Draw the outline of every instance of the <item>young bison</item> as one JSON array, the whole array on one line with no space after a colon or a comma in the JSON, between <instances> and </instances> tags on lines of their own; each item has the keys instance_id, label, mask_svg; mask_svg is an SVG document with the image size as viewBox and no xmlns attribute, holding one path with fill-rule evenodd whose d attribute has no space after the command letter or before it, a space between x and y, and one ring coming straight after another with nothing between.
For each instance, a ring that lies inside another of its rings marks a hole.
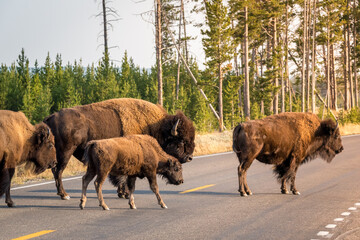
<instances>
[{"instance_id":1,"label":"young bison","mask_svg":"<svg viewBox=\"0 0 360 240\"><path fill-rule=\"evenodd\" d=\"M142 178L146 177L149 182L151 190L155 193L159 204L162 208L167 208L159 193L156 176L158 174L167 179L168 183L178 185L183 183L182 171L182 167L179 161L175 158L165 153L157 142L153 137L146 135L133 135L124 137L90 141L86 146L84 156L82 161L88 164L87 173L83 176L82 189L82 196L80 202L80 208L84 209L86 202L86 192L89 182L97 175L95 182L94 182L98 197L100 206L105 210L110 210L103 200L102 191L102 185L108 175L114 186L119 186L118 176L123 175L128 176L127 180L127 184L129 191L129 204L131 209L136 209L133 193L135 189L135 185L136 177Z\"/></svg>"}]
</instances>

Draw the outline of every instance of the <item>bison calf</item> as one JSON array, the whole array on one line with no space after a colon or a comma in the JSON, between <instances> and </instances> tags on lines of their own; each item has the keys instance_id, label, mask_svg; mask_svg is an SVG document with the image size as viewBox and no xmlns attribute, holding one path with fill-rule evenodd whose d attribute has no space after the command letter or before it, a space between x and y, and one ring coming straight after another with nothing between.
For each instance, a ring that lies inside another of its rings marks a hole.
<instances>
[{"instance_id":1,"label":"bison calf","mask_svg":"<svg viewBox=\"0 0 360 240\"><path fill-rule=\"evenodd\" d=\"M10 191L11 180L14 174L16 166L25 163L36 166L34 172L38 174L44 171L48 168L54 167L56 163L56 154L54 137L47 125L43 123L38 124L34 126L31 124L22 112L16 112L5 110L0 110L0 197L6 192L6 199L5 201L9 207L13 207L14 203L11 198Z\"/></svg>"},{"instance_id":2,"label":"bison calf","mask_svg":"<svg viewBox=\"0 0 360 240\"><path fill-rule=\"evenodd\" d=\"M133 135L124 137L90 141L86 146L83 161L88 163L87 173L83 176L82 191L82 195L79 208L84 209L86 202L86 192L89 182L97 175L95 182L94 182L100 205L104 210L110 210L103 200L102 191L102 185L108 175L114 186L119 186L119 176L125 175L128 176L127 180L127 184L129 191L129 204L131 209L136 209L133 193L135 189L135 185L136 177L142 178L146 177L149 182L151 190L155 193L159 204L162 208L167 208L159 193L156 176L158 174L167 179L169 183L177 185L183 183L182 171L182 167L179 161L175 158L165 153L157 142L153 137L146 135Z\"/></svg>"},{"instance_id":3,"label":"bison calf","mask_svg":"<svg viewBox=\"0 0 360 240\"><path fill-rule=\"evenodd\" d=\"M286 183L289 179L292 193L296 195L300 194L295 185L295 179L298 166L318 156L329 162L339 153L343 150L338 124L329 119L322 121L314 114L310 113L283 113L267 117L261 120L255 120L243 123L237 126L233 132L233 150L237 155L239 162L238 171L239 191L241 196L253 195L247 184L246 175L247 170L255 159L261 162L274 165L274 171L277 175L281 183L281 192L284 194L288 193Z\"/></svg>"}]
</instances>

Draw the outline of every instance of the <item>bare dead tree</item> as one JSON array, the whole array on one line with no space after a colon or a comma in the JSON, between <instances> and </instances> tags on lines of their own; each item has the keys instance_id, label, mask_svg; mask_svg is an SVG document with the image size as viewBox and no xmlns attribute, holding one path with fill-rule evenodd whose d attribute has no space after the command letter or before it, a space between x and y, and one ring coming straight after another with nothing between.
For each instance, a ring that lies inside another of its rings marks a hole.
<instances>
[{"instance_id":1,"label":"bare dead tree","mask_svg":"<svg viewBox=\"0 0 360 240\"><path fill-rule=\"evenodd\" d=\"M306 53L305 55L306 50L306 46L307 20L307 0L304 0L304 12L303 31L303 47L302 66L301 87L301 111L304 112L305 112L305 84L306 78L305 74L306 66Z\"/></svg>"},{"instance_id":2,"label":"bare dead tree","mask_svg":"<svg viewBox=\"0 0 360 240\"><path fill-rule=\"evenodd\" d=\"M113 29L113 25L112 23L120 20L121 19L119 15L115 9L109 6L109 1L105 0L101 0L101 8L103 10L94 17L101 17L102 19L102 23L103 29L99 36L103 37L104 41L104 55L109 56L109 49L117 47L118 46L111 46L110 48L108 43L109 41L108 31L110 27L111 28Z\"/></svg>"},{"instance_id":3,"label":"bare dead tree","mask_svg":"<svg viewBox=\"0 0 360 240\"><path fill-rule=\"evenodd\" d=\"M356 49L357 43L357 34L356 30L357 22L356 8L357 8L356 4L356 0L354 0L353 3L353 18L354 16L353 23L353 45L355 46L354 49L354 58L353 62L354 76L355 94L355 106L358 107L359 105L359 95L358 90L357 71L357 47Z\"/></svg>"},{"instance_id":4,"label":"bare dead tree","mask_svg":"<svg viewBox=\"0 0 360 240\"><path fill-rule=\"evenodd\" d=\"M312 72L311 91L311 95L312 103L311 107L312 113L315 113L316 108L315 101L315 96L316 78L315 73L316 55L316 46L315 42L316 34L316 6L317 0L314 0L313 7L313 27L312 32L313 30L312 43Z\"/></svg>"},{"instance_id":5,"label":"bare dead tree","mask_svg":"<svg viewBox=\"0 0 360 240\"><path fill-rule=\"evenodd\" d=\"M250 120L250 99L249 80L249 76L248 57L248 10L247 6L244 7L245 25L244 44L244 53L245 57L244 58L245 62L244 67L245 65L245 74L244 93L244 108L245 118L248 120Z\"/></svg>"},{"instance_id":6,"label":"bare dead tree","mask_svg":"<svg viewBox=\"0 0 360 240\"><path fill-rule=\"evenodd\" d=\"M162 64L162 12L162 1L160 0L156 0L155 5L155 18L156 38L155 36L156 52L157 71L158 89L158 102L162 107L163 105L163 93Z\"/></svg>"}]
</instances>

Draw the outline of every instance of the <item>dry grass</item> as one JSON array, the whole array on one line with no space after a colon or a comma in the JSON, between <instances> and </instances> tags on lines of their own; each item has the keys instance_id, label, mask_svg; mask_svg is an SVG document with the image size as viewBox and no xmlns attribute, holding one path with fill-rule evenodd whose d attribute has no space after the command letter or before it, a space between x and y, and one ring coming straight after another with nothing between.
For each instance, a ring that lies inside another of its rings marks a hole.
<instances>
[{"instance_id":1,"label":"dry grass","mask_svg":"<svg viewBox=\"0 0 360 240\"><path fill-rule=\"evenodd\" d=\"M194 152L194 156L204 155L209 154L232 151L232 131L227 131L220 133L216 132L207 134L196 135L195 141L196 147ZM23 166L17 167L17 171L12 183L15 184L22 184L27 182L38 181L45 179L53 179L53 176L50 169L41 174L36 176L34 176L29 173L25 171ZM80 162L75 158L73 156L64 172L63 176L65 177L77 175L84 174L86 167ZM340 125L340 129L341 135L360 134L360 125L356 124L347 124L345 125Z\"/></svg>"}]
</instances>

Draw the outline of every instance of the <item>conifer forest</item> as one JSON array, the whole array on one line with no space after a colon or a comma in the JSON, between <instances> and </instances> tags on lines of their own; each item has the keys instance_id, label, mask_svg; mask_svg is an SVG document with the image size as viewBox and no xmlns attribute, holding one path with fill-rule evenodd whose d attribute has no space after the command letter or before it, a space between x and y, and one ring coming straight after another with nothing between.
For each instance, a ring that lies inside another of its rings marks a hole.
<instances>
[{"instance_id":1,"label":"conifer forest","mask_svg":"<svg viewBox=\"0 0 360 240\"><path fill-rule=\"evenodd\" d=\"M333 112L341 123L360 123L358 72L360 64L360 8L358 0L180 0L155 0L151 11L154 30L154 53L156 60L150 69L138 66L128 54L124 53L121 62L112 62L111 57L111 49L107 43L108 35L115 34L110 29L111 18L116 12L107 0L102 0L103 55L100 61L87 66L82 65L81 58L65 64L59 52L54 60L48 55L44 63L35 61L34 66L29 66L29 60L26 54L26 49L19 49L19 55L10 66L0 63L0 109L23 111L32 123L40 122L48 115L61 109L121 97L137 98L160 104L171 114L180 109L192 120L198 132L208 132L216 130L232 129L240 122L289 111L298 112L313 112L322 117L331 117ZM188 46L195 37L201 39L205 56L204 69L200 69ZM198 36L191 36L187 30L190 25L196 25L202 33ZM189 20L192 14L202 14L204 21L200 23Z\"/></svg>"}]
</instances>

